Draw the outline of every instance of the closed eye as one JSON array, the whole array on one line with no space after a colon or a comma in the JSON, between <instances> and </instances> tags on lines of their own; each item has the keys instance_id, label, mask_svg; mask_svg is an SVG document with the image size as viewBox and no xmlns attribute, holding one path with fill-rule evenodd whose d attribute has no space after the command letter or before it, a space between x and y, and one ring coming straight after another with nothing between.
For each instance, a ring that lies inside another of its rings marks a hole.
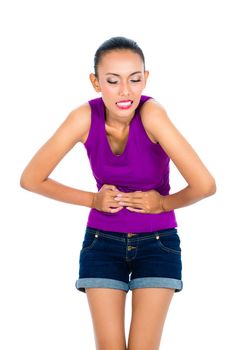
<instances>
[{"instance_id":1,"label":"closed eye","mask_svg":"<svg viewBox=\"0 0 233 350\"><path fill-rule=\"evenodd\" d=\"M107 81L108 83L112 84L116 84L119 82L117 81ZM142 81L140 79L138 80L132 80L134 79L130 80L131 82L136 83Z\"/></svg>"}]
</instances>

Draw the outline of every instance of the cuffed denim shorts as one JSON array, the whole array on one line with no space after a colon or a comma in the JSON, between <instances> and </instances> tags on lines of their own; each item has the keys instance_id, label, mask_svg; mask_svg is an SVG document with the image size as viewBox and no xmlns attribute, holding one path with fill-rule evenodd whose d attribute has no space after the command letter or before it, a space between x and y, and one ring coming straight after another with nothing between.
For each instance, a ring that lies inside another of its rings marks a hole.
<instances>
[{"instance_id":1,"label":"cuffed denim shorts","mask_svg":"<svg viewBox=\"0 0 233 350\"><path fill-rule=\"evenodd\" d=\"M79 256L79 276L74 286L80 291L86 293L85 288L110 288L123 290L127 292L136 288L167 288L174 289L176 293L182 290L183 284L181 276L182 268L180 239L176 228L171 228L164 230L149 232L134 233L105 231L87 226Z\"/></svg>"}]
</instances>

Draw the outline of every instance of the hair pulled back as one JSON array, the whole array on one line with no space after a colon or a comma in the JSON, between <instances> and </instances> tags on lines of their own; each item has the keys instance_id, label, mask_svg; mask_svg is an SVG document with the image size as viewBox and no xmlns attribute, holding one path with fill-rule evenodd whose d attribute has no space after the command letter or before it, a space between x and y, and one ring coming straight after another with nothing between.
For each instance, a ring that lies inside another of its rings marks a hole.
<instances>
[{"instance_id":1,"label":"hair pulled back","mask_svg":"<svg viewBox=\"0 0 233 350\"><path fill-rule=\"evenodd\" d=\"M98 79L98 66L101 60L101 59L105 53L115 50L125 50L127 49L132 51L138 54L141 58L143 62L144 66L144 71L145 69L145 58L143 52L136 42L134 40L121 36L115 36L117 37L112 37L101 44L97 50L94 57L94 69L95 75Z\"/></svg>"}]
</instances>

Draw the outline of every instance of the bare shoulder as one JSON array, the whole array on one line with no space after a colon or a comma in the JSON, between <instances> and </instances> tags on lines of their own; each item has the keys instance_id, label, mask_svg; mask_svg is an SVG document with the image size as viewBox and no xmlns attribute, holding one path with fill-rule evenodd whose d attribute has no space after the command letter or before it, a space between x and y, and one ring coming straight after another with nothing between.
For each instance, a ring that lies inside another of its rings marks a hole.
<instances>
[{"instance_id":1,"label":"bare shoulder","mask_svg":"<svg viewBox=\"0 0 233 350\"><path fill-rule=\"evenodd\" d=\"M154 118L161 116L166 114L166 111L163 105L157 101L153 98L151 98L144 102L140 109L141 115L142 113L142 118L146 120L147 119L146 116L154 116Z\"/></svg>"},{"instance_id":2,"label":"bare shoulder","mask_svg":"<svg viewBox=\"0 0 233 350\"><path fill-rule=\"evenodd\" d=\"M77 107L70 112L65 122L69 127L72 131L73 134L76 135L76 142L80 142L84 143L86 138L87 133L88 134L91 122L91 108L88 102L86 102Z\"/></svg>"},{"instance_id":3,"label":"bare shoulder","mask_svg":"<svg viewBox=\"0 0 233 350\"><path fill-rule=\"evenodd\" d=\"M167 118L167 114L165 108L157 101L153 98L151 98L144 102L145 103L141 106L140 111L141 119L144 127L148 135L153 142L157 143L158 139L153 131L155 123L156 123L158 127L161 122L161 119Z\"/></svg>"},{"instance_id":4,"label":"bare shoulder","mask_svg":"<svg viewBox=\"0 0 233 350\"><path fill-rule=\"evenodd\" d=\"M151 98L144 103L140 111L141 117L146 130L150 130L149 131L154 139L157 140L168 155L172 158L174 158L174 152L180 153L180 147L183 143L183 148L186 147L188 148L188 143L180 132L173 123L170 118L164 106L157 101ZM176 150L175 144L179 146Z\"/></svg>"}]
</instances>

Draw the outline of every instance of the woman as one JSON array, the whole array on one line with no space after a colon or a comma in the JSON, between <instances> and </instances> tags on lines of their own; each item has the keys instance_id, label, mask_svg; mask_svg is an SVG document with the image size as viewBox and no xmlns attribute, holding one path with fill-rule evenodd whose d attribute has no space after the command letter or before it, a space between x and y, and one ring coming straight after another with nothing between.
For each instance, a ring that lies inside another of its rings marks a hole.
<instances>
[{"instance_id":1,"label":"woman","mask_svg":"<svg viewBox=\"0 0 233 350\"><path fill-rule=\"evenodd\" d=\"M24 170L21 179L21 186L26 189L57 200L91 208L89 215L79 260L79 277L76 282L76 289L86 293L92 318L97 350L152 350L159 349L162 331L169 306L174 293L182 290L181 269L182 271L180 240L174 210L194 203L216 192L215 180L190 145L171 122L164 108L150 96L142 95L149 73L145 68L145 59L142 51L135 41L122 37L114 37L104 42L96 51L94 68L95 72L90 74L90 80L96 92L101 93L101 97L90 100L74 109L54 134L35 155ZM70 149L78 142L82 142L86 149L97 185L98 191L94 193L69 187L55 181L49 177L52 171ZM169 194L169 162L171 158L188 185L177 193ZM128 343L126 347L124 327L124 316L126 296L128 289L132 290L132 315Z\"/></svg>"}]
</instances>

